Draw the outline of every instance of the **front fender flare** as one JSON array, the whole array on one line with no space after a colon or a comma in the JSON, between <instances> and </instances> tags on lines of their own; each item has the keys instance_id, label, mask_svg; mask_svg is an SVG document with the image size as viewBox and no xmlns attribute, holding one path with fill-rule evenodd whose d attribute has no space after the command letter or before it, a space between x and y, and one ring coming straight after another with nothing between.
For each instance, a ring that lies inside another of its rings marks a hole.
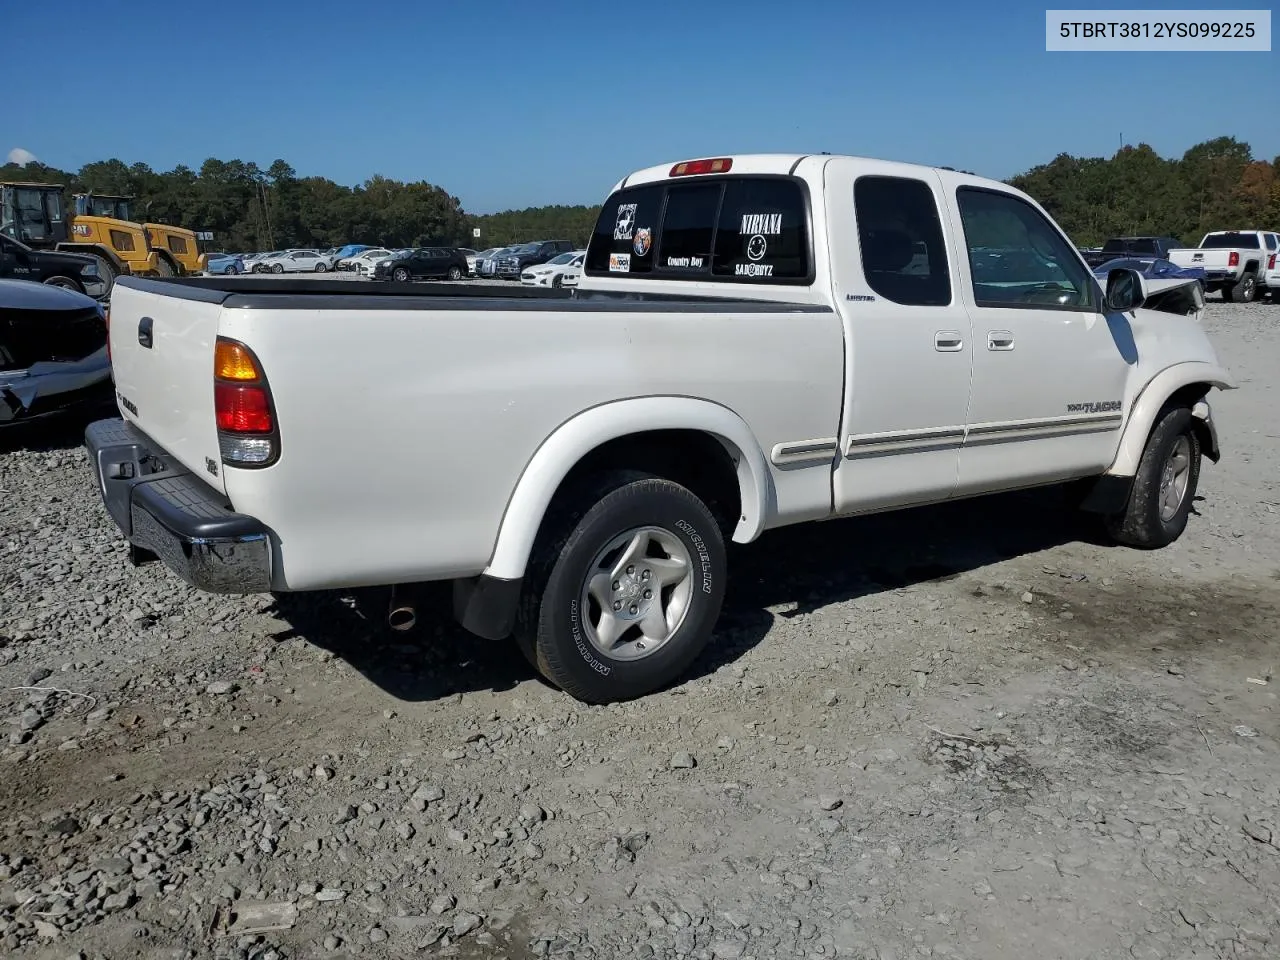
<instances>
[{"instance_id":1,"label":"front fender flare","mask_svg":"<svg viewBox=\"0 0 1280 960\"><path fill-rule=\"evenodd\" d=\"M707 400L676 396L662 396L613 401L589 409L562 423L538 448L520 477L502 517L495 548L484 574L493 578L514 579L522 577L537 534L553 495L573 467L585 456L604 443L631 434L664 429L685 429L705 432L720 442L735 462L742 510L732 538L737 543L751 542L762 533L776 498L765 456L749 426L732 410Z\"/></svg>"},{"instance_id":2,"label":"front fender flare","mask_svg":"<svg viewBox=\"0 0 1280 960\"><path fill-rule=\"evenodd\" d=\"M1206 384L1207 388L1236 389L1228 371L1216 363L1200 362L1184 362L1166 368L1149 381L1139 394L1123 431L1116 457L1106 473L1110 475L1130 477L1135 475L1149 436L1160 410L1172 395L1181 388L1198 384ZM1202 418L1209 416L1208 403L1195 405L1194 413Z\"/></svg>"}]
</instances>

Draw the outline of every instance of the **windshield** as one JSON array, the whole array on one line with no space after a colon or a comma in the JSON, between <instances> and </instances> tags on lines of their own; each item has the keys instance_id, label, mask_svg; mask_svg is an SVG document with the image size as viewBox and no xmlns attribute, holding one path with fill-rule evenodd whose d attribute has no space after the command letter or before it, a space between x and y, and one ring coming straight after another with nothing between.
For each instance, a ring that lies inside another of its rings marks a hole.
<instances>
[{"instance_id":1,"label":"windshield","mask_svg":"<svg viewBox=\"0 0 1280 960\"><path fill-rule=\"evenodd\" d=\"M510 252L517 254L537 253L540 248L540 244L536 243L527 243L511 248Z\"/></svg>"},{"instance_id":2,"label":"windshield","mask_svg":"<svg viewBox=\"0 0 1280 960\"><path fill-rule=\"evenodd\" d=\"M87 215L106 217L124 220L132 220L129 200L117 198L92 196L88 196Z\"/></svg>"},{"instance_id":3,"label":"windshield","mask_svg":"<svg viewBox=\"0 0 1280 960\"><path fill-rule=\"evenodd\" d=\"M1102 252L1122 252L1126 247L1124 239L1111 239L1106 241L1101 249Z\"/></svg>"},{"instance_id":4,"label":"windshield","mask_svg":"<svg viewBox=\"0 0 1280 960\"><path fill-rule=\"evenodd\" d=\"M1259 237L1255 234L1249 234L1237 232L1221 232L1207 235L1201 243L1201 248L1217 249L1228 248L1243 248L1256 249L1260 248Z\"/></svg>"},{"instance_id":5,"label":"windshield","mask_svg":"<svg viewBox=\"0 0 1280 960\"><path fill-rule=\"evenodd\" d=\"M553 265L570 263L575 259L575 254L571 253L565 253L556 257L549 261L549 264Z\"/></svg>"}]
</instances>

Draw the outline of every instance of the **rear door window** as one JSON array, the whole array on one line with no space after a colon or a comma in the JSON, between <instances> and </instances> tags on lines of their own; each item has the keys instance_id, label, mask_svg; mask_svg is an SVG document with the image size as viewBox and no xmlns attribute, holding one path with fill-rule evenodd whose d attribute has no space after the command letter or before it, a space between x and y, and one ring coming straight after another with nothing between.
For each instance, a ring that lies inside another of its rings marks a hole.
<instances>
[{"instance_id":1,"label":"rear door window","mask_svg":"<svg viewBox=\"0 0 1280 960\"><path fill-rule=\"evenodd\" d=\"M809 282L812 275L806 194L799 180L778 176L722 177L654 184L619 191L603 206L585 260L586 273L639 276L650 279L695 279L728 282Z\"/></svg>"}]
</instances>

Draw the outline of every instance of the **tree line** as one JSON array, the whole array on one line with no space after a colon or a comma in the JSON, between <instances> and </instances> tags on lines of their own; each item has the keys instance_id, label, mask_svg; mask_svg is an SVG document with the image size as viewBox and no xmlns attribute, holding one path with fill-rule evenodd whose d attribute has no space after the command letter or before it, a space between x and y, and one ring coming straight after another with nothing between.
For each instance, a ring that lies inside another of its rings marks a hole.
<instances>
[{"instance_id":1,"label":"tree line","mask_svg":"<svg viewBox=\"0 0 1280 960\"><path fill-rule=\"evenodd\" d=\"M298 177L294 168L278 158L265 169L250 161L209 159L197 171L183 165L159 173L143 162L129 165L118 159L92 162L73 172L38 163L0 166L0 181L29 181L64 184L69 191L134 196L134 219L214 232L211 249L248 252L296 247L327 248L353 242L396 247L425 245L496 246L539 239L566 239L585 247L600 206L542 206L485 215L468 214L457 197L426 181L404 182L376 175L352 188L322 177ZM1280 229L1280 156L1270 161L1253 158L1250 144L1222 136L1191 147L1179 158L1162 158L1146 144L1123 147L1110 158L1073 156L1065 153L1007 181L1038 199L1080 246L1092 246L1116 235L1172 235L1193 246L1208 230L1232 228Z\"/></svg>"}]
</instances>

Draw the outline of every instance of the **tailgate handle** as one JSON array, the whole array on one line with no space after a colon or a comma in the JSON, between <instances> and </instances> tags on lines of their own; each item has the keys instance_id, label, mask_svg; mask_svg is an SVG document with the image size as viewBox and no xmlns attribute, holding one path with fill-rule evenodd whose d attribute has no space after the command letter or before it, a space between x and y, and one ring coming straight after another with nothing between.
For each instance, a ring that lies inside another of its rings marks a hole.
<instances>
[{"instance_id":1,"label":"tailgate handle","mask_svg":"<svg viewBox=\"0 0 1280 960\"><path fill-rule=\"evenodd\" d=\"M138 329L138 341L141 346L150 349L153 345L153 318L144 315L139 322Z\"/></svg>"}]
</instances>

